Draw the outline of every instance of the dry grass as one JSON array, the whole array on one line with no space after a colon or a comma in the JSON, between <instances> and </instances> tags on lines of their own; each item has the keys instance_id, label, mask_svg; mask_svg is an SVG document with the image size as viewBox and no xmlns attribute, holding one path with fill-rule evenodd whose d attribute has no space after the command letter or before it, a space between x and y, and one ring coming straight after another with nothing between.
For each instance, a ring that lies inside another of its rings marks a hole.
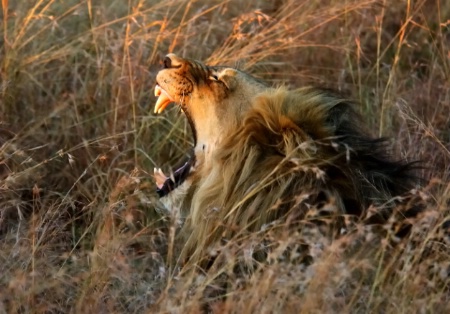
<instances>
[{"instance_id":1,"label":"dry grass","mask_svg":"<svg viewBox=\"0 0 450 314\"><path fill-rule=\"evenodd\" d=\"M97 313L148 312L195 313L203 310L219 313L322 312L442 313L450 311L450 211L450 44L450 1L440 0L414 0L238 1L156 1L146 0L112 1L70 0L2 1L0 77L0 313L59 313L64 312ZM373 133L392 137L392 149L401 157L424 160L423 185L404 199L386 226L364 226L348 217L347 228L337 240L308 225L294 234L285 234L281 221L259 234L245 234L213 252L222 263L206 271L184 269L177 261L181 244L175 240L180 217L161 212L149 170L175 163L192 143L185 118L174 109L159 117L152 116L154 78L164 54L170 52L214 63L235 65L273 83L297 86L312 84L331 87L357 99ZM271 247L268 257L251 272L236 269L251 262L251 252L262 243ZM306 267L300 262L303 246L310 245L311 265ZM412 224L411 235L402 240L395 235L406 222ZM404 219L405 210L418 207L426 209L421 215Z\"/></svg>"}]
</instances>

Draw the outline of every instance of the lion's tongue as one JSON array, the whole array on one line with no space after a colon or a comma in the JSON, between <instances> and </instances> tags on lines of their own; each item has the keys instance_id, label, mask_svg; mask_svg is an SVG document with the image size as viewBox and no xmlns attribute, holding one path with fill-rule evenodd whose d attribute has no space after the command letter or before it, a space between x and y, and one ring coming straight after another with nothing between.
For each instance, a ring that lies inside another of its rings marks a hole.
<instances>
[{"instance_id":1,"label":"lion's tongue","mask_svg":"<svg viewBox=\"0 0 450 314\"><path fill-rule=\"evenodd\" d=\"M155 96L158 97L157 101L155 106L154 113L159 114L163 112L164 110L173 100L167 93L167 92L158 85L156 85L155 90Z\"/></svg>"}]
</instances>

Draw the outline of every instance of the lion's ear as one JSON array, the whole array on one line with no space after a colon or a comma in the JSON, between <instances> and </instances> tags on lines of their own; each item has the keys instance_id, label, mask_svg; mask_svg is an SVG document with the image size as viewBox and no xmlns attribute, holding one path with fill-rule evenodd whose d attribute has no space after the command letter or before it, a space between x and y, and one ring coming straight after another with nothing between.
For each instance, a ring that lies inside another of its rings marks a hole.
<instances>
[{"instance_id":1,"label":"lion's ear","mask_svg":"<svg viewBox=\"0 0 450 314\"><path fill-rule=\"evenodd\" d=\"M220 72L218 76L218 80L222 81L226 86L229 90L234 90L236 87L238 83L236 76L238 75L238 71L234 69L230 68L227 68Z\"/></svg>"}]
</instances>

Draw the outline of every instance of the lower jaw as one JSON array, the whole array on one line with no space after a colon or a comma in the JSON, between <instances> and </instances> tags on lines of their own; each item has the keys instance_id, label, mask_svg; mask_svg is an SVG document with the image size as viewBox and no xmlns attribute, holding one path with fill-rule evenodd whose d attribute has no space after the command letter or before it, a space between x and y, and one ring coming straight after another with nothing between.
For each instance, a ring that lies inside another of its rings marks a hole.
<instances>
[{"instance_id":1,"label":"lower jaw","mask_svg":"<svg viewBox=\"0 0 450 314\"><path fill-rule=\"evenodd\" d=\"M187 161L179 168L175 170L171 176L166 179L162 186L157 187L157 193L161 198L166 196L177 188L186 180L190 173L191 168L195 162L195 158L194 154L191 158L190 156Z\"/></svg>"}]
</instances>

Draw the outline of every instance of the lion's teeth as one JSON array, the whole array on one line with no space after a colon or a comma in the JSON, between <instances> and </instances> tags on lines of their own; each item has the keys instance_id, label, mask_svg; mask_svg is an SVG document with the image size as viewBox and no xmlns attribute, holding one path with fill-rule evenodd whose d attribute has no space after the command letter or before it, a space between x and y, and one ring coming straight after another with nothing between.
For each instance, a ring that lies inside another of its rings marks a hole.
<instances>
[{"instance_id":1,"label":"lion's teeth","mask_svg":"<svg viewBox=\"0 0 450 314\"><path fill-rule=\"evenodd\" d=\"M167 177L164 173L161 168L158 168L158 172L160 175L165 177L166 179Z\"/></svg>"},{"instance_id":2,"label":"lion's teeth","mask_svg":"<svg viewBox=\"0 0 450 314\"><path fill-rule=\"evenodd\" d=\"M161 94L157 100L156 104L155 105L154 111L156 114L160 114L167 106L169 102L170 103L169 99L163 94Z\"/></svg>"},{"instance_id":3,"label":"lion's teeth","mask_svg":"<svg viewBox=\"0 0 450 314\"><path fill-rule=\"evenodd\" d=\"M164 111L164 110L173 100L167 93L167 92L158 85L156 85L155 90L155 94L158 98L158 99L155 105L154 113L159 114Z\"/></svg>"},{"instance_id":4,"label":"lion's teeth","mask_svg":"<svg viewBox=\"0 0 450 314\"><path fill-rule=\"evenodd\" d=\"M162 171L160 168L154 168L154 176L157 187L160 189L163 187L165 182L168 178Z\"/></svg>"}]
</instances>

